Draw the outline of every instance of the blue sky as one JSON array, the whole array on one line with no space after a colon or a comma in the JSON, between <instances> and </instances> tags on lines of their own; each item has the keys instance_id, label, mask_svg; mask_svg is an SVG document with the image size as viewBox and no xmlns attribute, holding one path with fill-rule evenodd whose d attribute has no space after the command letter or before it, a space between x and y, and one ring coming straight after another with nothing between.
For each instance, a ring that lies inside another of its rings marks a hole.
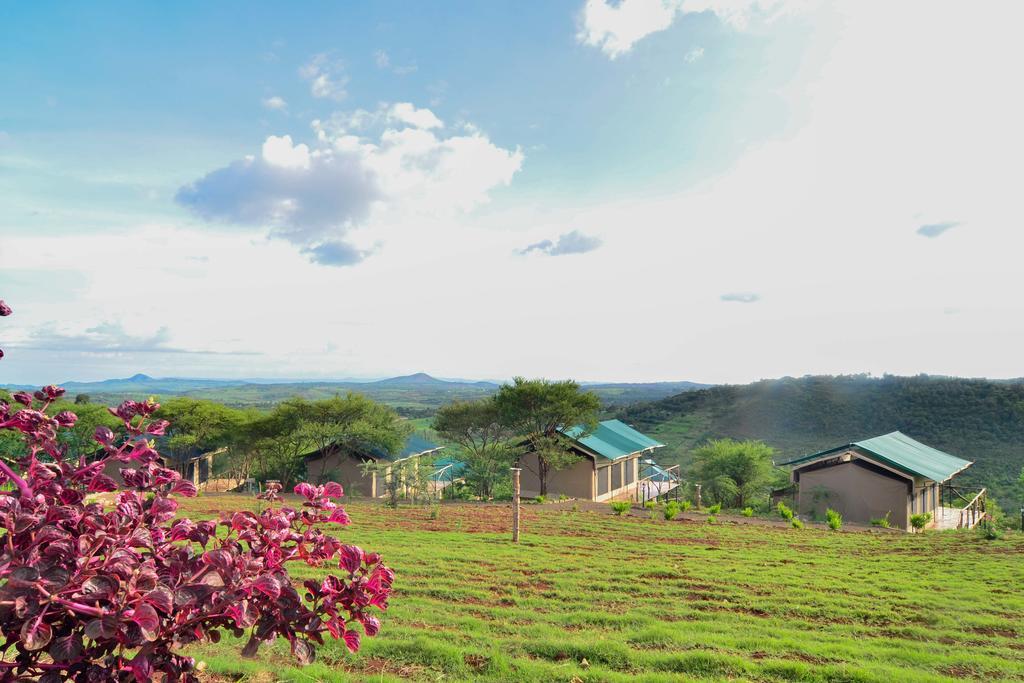
<instances>
[{"instance_id":1,"label":"blue sky","mask_svg":"<svg viewBox=\"0 0 1024 683\"><path fill-rule=\"evenodd\" d=\"M1016 284L999 264L1020 245L1020 210L1010 198L1011 157L1020 149L1020 98L1008 84L1019 53L1006 29L1020 13L1012 3L977 12L958 2L900 4L694 0L575 0L566 2L344 3L6 4L0 17L0 293L19 314L5 320L3 378L13 381L88 379L121 374L318 377L375 376L421 370L449 376L501 377L519 373L601 380L668 379L735 381L809 372L943 372L953 374L1020 375L1012 349L1024 340ZM819 330L849 329L851 319L863 322L831 346L807 342ZM870 276L836 277L837 262L871 263Z\"/></svg>"}]
</instances>

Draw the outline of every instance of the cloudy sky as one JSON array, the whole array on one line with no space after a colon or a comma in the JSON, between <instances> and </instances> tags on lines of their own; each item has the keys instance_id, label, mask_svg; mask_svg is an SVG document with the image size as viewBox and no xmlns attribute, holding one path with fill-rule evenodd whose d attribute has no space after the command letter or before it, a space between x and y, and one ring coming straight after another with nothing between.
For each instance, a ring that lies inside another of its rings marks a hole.
<instances>
[{"instance_id":1,"label":"cloudy sky","mask_svg":"<svg viewBox=\"0 0 1024 683\"><path fill-rule=\"evenodd\" d=\"M18 3L0 8L0 294L16 311L0 323L0 382L87 380L144 372L155 376L365 378L420 371L448 377L503 378L516 374L596 380L687 380L727 382L812 373L930 373L1002 377L1024 375L1024 310L1022 177L1024 97L1020 84L1024 4L1017 2L709 0L598 0L467 2L295 3Z\"/></svg>"}]
</instances>

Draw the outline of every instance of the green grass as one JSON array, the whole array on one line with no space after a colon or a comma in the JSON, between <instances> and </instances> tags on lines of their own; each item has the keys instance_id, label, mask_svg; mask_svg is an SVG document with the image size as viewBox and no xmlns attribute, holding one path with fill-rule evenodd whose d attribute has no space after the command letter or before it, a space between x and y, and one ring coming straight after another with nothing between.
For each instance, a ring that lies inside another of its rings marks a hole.
<instances>
[{"instance_id":1,"label":"green grass","mask_svg":"<svg viewBox=\"0 0 1024 683\"><path fill-rule=\"evenodd\" d=\"M716 525L611 514L607 506L590 512L545 505L524 508L521 544L510 543L508 506L446 505L438 519L431 519L430 508L385 509L369 502L347 504L354 525L340 532L345 540L382 553L397 573L396 591L379 636L365 639L362 651L351 656L335 641L321 647L313 667L296 668L281 644L261 650L256 660L240 659L237 640L195 647L190 652L207 663L209 673L226 679L309 681L485 680L490 681L667 681L691 680L863 682L1024 679L1024 561L1024 536L1015 532L991 543L970 532L889 533L834 533L810 527L801 531L721 520ZM210 495L187 503L194 515L253 505L250 499ZM323 572L296 564L292 574L299 579Z\"/></svg>"}]
</instances>

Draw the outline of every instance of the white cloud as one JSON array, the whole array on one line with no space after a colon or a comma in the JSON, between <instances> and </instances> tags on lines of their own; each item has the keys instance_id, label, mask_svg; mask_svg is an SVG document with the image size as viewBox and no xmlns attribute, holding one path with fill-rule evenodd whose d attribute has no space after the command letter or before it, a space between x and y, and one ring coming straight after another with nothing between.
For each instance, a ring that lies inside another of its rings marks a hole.
<instances>
[{"instance_id":1,"label":"white cloud","mask_svg":"<svg viewBox=\"0 0 1024 683\"><path fill-rule=\"evenodd\" d=\"M615 6L606 0L587 0L582 11L581 26L576 38L582 43L600 48L605 54L614 59L628 52L636 42L650 34L667 29L672 23L682 4L681 0L623 0Z\"/></svg>"},{"instance_id":2,"label":"white cloud","mask_svg":"<svg viewBox=\"0 0 1024 683\"><path fill-rule=\"evenodd\" d=\"M698 46L691 49L684 55L684 60L688 63L693 63L697 61L703 57L705 51L703 47Z\"/></svg>"},{"instance_id":3,"label":"white cloud","mask_svg":"<svg viewBox=\"0 0 1024 683\"><path fill-rule=\"evenodd\" d=\"M293 145L291 135L278 136L268 136L262 147L262 158L267 164L287 169L310 169L310 156L309 147L304 144Z\"/></svg>"},{"instance_id":4,"label":"white cloud","mask_svg":"<svg viewBox=\"0 0 1024 683\"><path fill-rule=\"evenodd\" d=\"M417 109L413 104L406 102L401 102L393 105L389 111L389 118L423 129L430 129L443 127L442 121L430 110L425 108Z\"/></svg>"},{"instance_id":5,"label":"white cloud","mask_svg":"<svg viewBox=\"0 0 1024 683\"><path fill-rule=\"evenodd\" d=\"M945 222L931 223L922 225L917 229L917 234L929 238L935 238L940 236L949 230L960 225L959 221L947 221Z\"/></svg>"},{"instance_id":6,"label":"white cloud","mask_svg":"<svg viewBox=\"0 0 1024 683\"><path fill-rule=\"evenodd\" d=\"M721 295L720 299L725 302L731 302L748 304L749 303L754 303L760 300L760 296L758 294L750 292L733 292Z\"/></svg>"},{"instance_id":7,"label":"white cloud","mask_svg":"<svg viewBox=\"0 0 1024 683\"><path fill-rule=\"evenodd\" d=\"M262 105L267 109L281 111L287 109L287 102L279 96L271 96L262 100Z\"/></svg>"},{"instance_id":8,"label":"white cloud","mask_svg":"<svg viewBox=\"0 0 1024 683\"><path fill-rule=\"evenodd\" d=\"M320 53L313 56L310 61L299 69L299 73L302 78L309 81L311 94L317 98L327 98L339 101L347 96L346 88L349 78L344 72L344 64L338 60L334 60L326 53Z\"/></svg>"},{"instance_id":9,"label":"white cloud","mask_svg":"<svg viewBox=\"0 0 1024 683\"><path fill-rule=\"evenodd\" d=\"M376 66L380 69L388 69L396 75L403 76L416 72L418 68L414 62L405 65L393 64L389 53L382 49L374 52L374 59Z\"/></svg>"},{"instance_id":10,"label":"white cloud","mask_svg":"<svg viewBox=\"0 0 1024 683\"><path fill-rule=\"evenodd\" d=\"M668 29L680 14L710 11L714 13L724 22L738 29L746 28L754 16L770 21L789 10L814 4L814 0L625 0L615 3L610 0L586 0L580 15L577 39L580 43L599 48L612 60L629 52L637 42L652 34ZM703 55L703 49L697 48L701 52L688 61L693 61Z\"/></svg>"},{"instance_id":11,"label":"white cloud","mask_svg":"<svg viewBox=\"0 0 1024 683\"><path fill-rule=\"evenodd\" d=\"M519 252L524 255L536 252L554 256L586 253L598 249L603 243L601 239L575 230L560 235L555 241L547 239L531 244Z\"/></svg>"},{"instance_id":12,"label":"white cloud","mask_svg":"<svg viewBox=\"0 0 1024 683\"><path fill-rule=\"evenodd\" d=\"M296 144L289 135L267 137L259 157L248 157L206 175L178 192L176 200L199 216L211 221L270 229L270 235L293 242L315 263L348 266L365 258L376 249L375 226L401 222L398 217L451 216L467 212L487 202L493 189L509 184L523 163L523 152L496 147L482 132L467 129L447 136L435 132L442 122L429 110L403 102L391 107L384 106L377 112L359 112L337 115L328 122L314 121L315 145ZM357 232L366 239L359 244L350 241ZM363 129L376 129L372 136L363 133Z\"/></svg>"}]
</instances>

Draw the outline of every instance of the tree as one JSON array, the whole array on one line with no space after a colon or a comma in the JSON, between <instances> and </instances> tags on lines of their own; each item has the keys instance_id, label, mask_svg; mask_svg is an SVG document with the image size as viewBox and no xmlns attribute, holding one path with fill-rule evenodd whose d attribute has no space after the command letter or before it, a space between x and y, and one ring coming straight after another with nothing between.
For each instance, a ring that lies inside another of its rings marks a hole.
<instances>
[{"instance_id":1,"label":"tree","mask_svg":"<svg viewBox=\"0 0 1024 683\"><path fill-rule=\"evenodd\" d=\"M225 445L230 441L232 432L240 426L244 419L244 415L241 411L213 401L183 397L170 398L161 408L157 417L169 421L170 425L167 434L166 449L178 459L183 459L198 451L207 452Z\"/></svg>"},{"instance_id":2,"label":"tree","mask_svg":"<svg viewBox=\"0 0 1024 683\"><path fill-rule=\"evenodd\" d=\"M61 435L61 441L66 447L67 455L75 458L84 457L90 457L96 454L99 449L94 437L97 428L102 427L116 429L122 422L115 416L111 415L108 409L104 406L99 404L86 403L75 405L73 409L78 418L74 425L64 430ZM70 404L58 403L55 407L56 411L73 408Z\"/></svg>"},{"instance_id":3,"label":"tree","mask_svg":"<svg viewBox=\"0 0 1024 683\"><path fill-rule=\"evenodd\" d=\"M82 393L75 396L74 403L77 405L87 404L91 402L91 398L89 394Z\"/></svg>"},{"instance_id":4,"label":"tree","mask_svg":"<svg viewBox=\"0 0 1024 683\"><path fill-rule=\"evenodd\" d=\"M280 403L269 414L251 415L236 427L231 444L239 453L232 461L235 467L247 477L252 476L277 479L286 482L294 482L305 476L305 465L303 456L315 451L322 451L326 455L351 449L381 451L391 454L399 452L411 429L391 408L377 403L361 395L351 394L315 401L298 398L289 399Z\"/></svg>"},{"instance_id":5,"label":"tree","mask_svg":"<svg viewBox=\"0 0 1024 683\"><path fill-rule=\"evenodd\" d=\"M742 508L755 497L766 493L775 476L772 460L774 449L760 441L735 441L731 439L710 440L694 452L694 464L691 471L694 478L704 483L704 492L714 501L730 507Z\"/></svg>"},{"instance_id":6,"label":"tree","mask_svg":"<svg viewBox=\"0 0 1024 683\"><path fill-rule=\"evenodd\" d=\"M460 457L466 466L464 476L467 483L480 498L487 499L492 497L495 484L506 476L515 455L507 443L512 434L509 428L502 423L496 402L491 398L469 402L457 401L439 408L434 418L433 427L438 434L461 448Z\"/></svg>"},{"instance_id":7,"label":"tree","mask_svg":"<svg viewBox=\"0 0 1024 683\"><path fill-rule=\"evenodd\" d=\"M568 467L578 461L578 457L569 451L567 442L557 430L577 426L582 429L580 436L588 434L596 427L600 401L594 393L583 391L576 381L551 381L543 379L529 380L517 376L511 384L502 385L494 397L497 412L502 423L524 439L518 462L526 465L525 452L536 454L536 469L530 468L539 479L541 495L546 495L550 472Z\"/></svg>"}]
</instances>

